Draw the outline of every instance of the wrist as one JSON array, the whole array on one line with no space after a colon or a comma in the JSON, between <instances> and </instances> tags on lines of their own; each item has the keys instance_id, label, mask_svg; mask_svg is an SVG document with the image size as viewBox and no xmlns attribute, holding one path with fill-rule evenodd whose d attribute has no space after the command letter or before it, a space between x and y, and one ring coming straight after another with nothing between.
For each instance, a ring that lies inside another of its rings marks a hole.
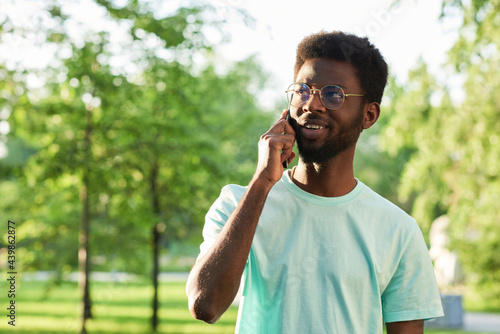
<instances>
[{"instance_id":1,"label":"wrist","mask_svg":"<svg viewBox=\"0 0 500 334\"><path fill-rule=\"evenodd\" d=\"M263 174L259 174L258 176L256 173L252 179L249 184L248 187L249 190L261 191L265 193L266 195L279 180L280 179L276 180Z\"/></svg>"}]
</instances>

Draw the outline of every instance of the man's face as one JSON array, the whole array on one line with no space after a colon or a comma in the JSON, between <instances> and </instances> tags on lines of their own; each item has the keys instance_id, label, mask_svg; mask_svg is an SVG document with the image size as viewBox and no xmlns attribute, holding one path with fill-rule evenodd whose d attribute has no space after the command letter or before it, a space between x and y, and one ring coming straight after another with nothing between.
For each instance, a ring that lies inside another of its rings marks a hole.
<instances>
[{"instance_id":1,"label":"man's face","mask_svg":"<svg viewBox=\"0 0 500 334\"><path fill-rule=\"evenodd\" d=\"M318 90L313 95L305 105L299 108L291 107L291 114L293 118L291 123L295 130L297 143L300 157L304 163L324 163L328 161L349 149L353 150L363 128L363 97L346 97L340 109L332 110L325 108L321 102ZM336 85L341 87L346 94L358 93L362 94L354 66L346 62L320 58L307 60L297 74L295 82L307 84L311 88L321 89L326 85Z\"/></svg>"}]
</instances>

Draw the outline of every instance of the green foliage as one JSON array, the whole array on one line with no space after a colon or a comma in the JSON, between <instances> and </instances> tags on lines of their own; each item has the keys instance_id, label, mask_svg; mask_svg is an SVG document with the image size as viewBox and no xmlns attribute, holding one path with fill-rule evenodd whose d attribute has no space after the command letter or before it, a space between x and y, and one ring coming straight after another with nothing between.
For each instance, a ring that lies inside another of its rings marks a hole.
<instances>
[{"instance_id":1,"label":"green foliage","mask_svg":"<svg viewBox=\"0 0 500 334\"><path fill-rule=\"evenodd\" d=\"M115 7L113 1L101 0L95 2L104 7L112 18L119 20L126 20L133 21L130 32L131 36L136 40L141 40L143 32L154 34L165 43L165 48L176 48L180 46L187 48L195 48L208 47L207 42L201 31L203 25L208 23L202 17L203 13L210 10L210 6L186 8L179 8L173 15L160 18L157 17L156 12L161 9L161 4L147 1L142 2L131 0L126 4L119 8ZM218 24L215 22L209 22L213 24ZM184 37L189 34L189 38Z\"/></svg>"},{"instance_id":2,"label":"green foliage","mask_svg":"<svg viewBox=\"0 0 500 334\"><path fill-rule=\"evenodd\" d=\"M150 240L153 227L159 224L165 226L164 243L199 238L204 215L223 185L229 183L246 183L251 177L256 159L256 143L269 124L273 115L261 111L253 94L255 87L263 87L266 78L253 58L228 67L224 75L218 74L210 62L211 50L201 32L201 26L211 24L203 20L204 8L181 8L166 18L157 17L151 2L131 1L123 8L114 8L110 2L98 0L112 20L127 22L129 38L116 43L107 32L87 32L78 42L58 28L73 19L55 2L45 8L48 18L54 19L53 29L40 30L47 35L45 42L71 51L70 55L58 57L45 70L26 69L23 75L13 76L20 82L6 80L4 86L10 97L0 101L13 110L8 120L11 128L8 140L10 146L25 144L24 155L10 154L0 161L0 166L16 166L5 170L0 194L16 193L18 200L1 202L2 210L19 223L19 234L23 255L23 265L33 270L57 270L68 272L77 266L78 236L82 206L80 195L84 185L84 176L88 176L91 226L91 255L102 264L98 268L130 271L147 275L150 269ZM35 75L45 82L41 89L19 89L30 75ZM130 66L116 66L116 56L126 57ZM205 58L202 66L193 62L194 54Z\"/></svg>"},{"instance_id":3,"label":"green foliage","mask_svg":"<svg viewBox=\"0 0 500 334\"><path fill-rule=\"evenodd\" d=\"M398 111L383 131L382 144L385 150L394 156L411 153L401 176L400 196L404 199L413 201L413 214L426 231L431 222L441 214L449 215L451 226L452 248L458 252L467 275L467 284L475 286L485 299L500 301L500 236L498 229L500 214L498 207L500 192L500 149L499 143L500 123L500 77L497 70L500 66L500 33L497 28L500 20L500 0L487 1L483 0L469 2L452 0L443 2L443 13L445 17L450 9L459 8L463 16L463 23L458 41L449 53L450 62L459 74L465 78L464 88L465 100L453 103L446 92L447 88L436 84L426 70L425 64L421 64L410 76L410 82L404 86L406 94L396 102ZM436 92L441 95L439 103L431 103Z\"/></svg>"},{"instance_id":4,"label":"green foliage","mask_svg":"<svg viewBox=\"0 0 500 334\"><path fill-rule=\"evenodd\" d=\"M381 114L379 119L373 127L363 132L357 145L357 149L354 164L355 175L378 193L407 211L411 209L397 194L400 182L400 176L405 164L408 160L411 149L400 150L396 153L394 147L386 147L380 144L381 140L384 140L383 132L387 125L393 118L397 114L397 110L400 99L405 95L403 88L396 83L395 78L390 77L388 84L384 93L384 99L381 108Z\"/></svg>"},{"instance_id":5,"label":"green foliage","mask_svg":"<svg viewBox=\"0 0 500 334\"><path fill-rule=\"evenodd\" d=\"M449 136L444 131L443 124L453 112L453 108L450 104L446 92L439 88L437 84L429 73L425 64L421 61L417 68L409 73L409 81L403 89L404 93L393 99L391 117L389 123L384 128L379 144L387 152L396 160L405 162L400 177L400 182L398 190L400 201L406 202L411 201L413 214L425 232L429 230L431 222L445 211L447 200L447 188L443 184L442 174L450 165L450 159L439 149L441 144L447 145L448 141L440 140ZM442 104L438 107L432 105L431 100L434 93L443 95Z\"/></svg>"},{"instance_id":6,"label":"green foliage","mask_svg":"<svg viewBox=\"0 0 500 334\"><path fill-rule=\"evenodd\" d=\"M8 121L14 114L25 113L31 106L26 94L27 90L25 85L22 79L24 75L7 69L0 65L0 122L4 123L8 122L9 129L9 133L0 133L0 178L8 179L12 176L20 172L20 168L35 151L28 141L24 140L22 130L18 131L13 123ZM9 159L1 159L8 152L10 152Z\"/></svg>"}]
</instances>

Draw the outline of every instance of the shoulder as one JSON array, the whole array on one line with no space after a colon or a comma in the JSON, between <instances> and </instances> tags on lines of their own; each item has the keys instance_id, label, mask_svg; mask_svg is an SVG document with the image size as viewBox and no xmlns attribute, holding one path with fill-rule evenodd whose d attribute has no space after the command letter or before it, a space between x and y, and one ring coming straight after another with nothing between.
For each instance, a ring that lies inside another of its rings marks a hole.
<instances>
[{"instance_id":1,"label":"shoulder","mask_svg":"<svg viewBox=\"0 0 500 334\"><path fill-rule=\"evenodd\" d=\"M400 228L411 230L419 229L418 225L414 218L412 217L402 209L393 203L377 193L364 184L363 192L357 199L362 202L356 204L365 209L366 214L370 216L370 219L376 220L381 223L390 224L395 224Z\"/></svg>"},{"instance_id":2,"label":"shoulder","mask_svg":"<svg viewBox=\"0 0 500 334\"><path fill-rule=\"evenodd\" d=\"M363 204L374 208L395 215L412 219L406 212L390 201L377 193L367 186L365 184L363 191L359 199L364 202Z\"/></svg>"},{"instance_id":3,"label":"shoulder","mask_svg":"<svg viewBox=\"0 0 500 334\"><path fill-rule=\"evenodd\" d=\"M239 202L244 195L247 190L248 186L244 186L233 184L228 184L222 188L220 195L216 202L231 204L235 207ZM275 196L283 196L283 192L287 192L285 185L286 182L291 182L288 178L287 171L284 171L282 177L272 188L268 195L268 198Z\"/></svg>"},{"instance_id":4,"label":"shoulder","mask_svg":"<svg viewBox=\"0 0 500 334\"><path fill-rule=\"evenodd\" d=\"M245 192L247 187L233 184L230 184L223 187L220 192L219 196L213 204L207 214L207 216L225 216L226 219L234 210L240 200L243 196Z\"/></svg>"},{"instance_id":5,"label":"shoulder","mask_svg":"<svg viewBox=\"0 0 500 334\"><path fill-rule=\"evenodd\" d=\"M247 186L243 186L234 184L228 184L221 189L221 192L219 196L219 199L232 202L237 203L240 201L247 189Z\"/></svg>"},{"instance_id":6,"label":"shoulder","mask_svg":"<svg viewBox=\"0 0 500 334\"><path fill-rule=\"evenodd\" d=\"M203 233L205 240L212 238L213 239L219 233L234 210L245 191L246 187L231 184L223 187L217 199L213 203L205 216L205 224L203 229Z\"/></svg>"}]
</instances>

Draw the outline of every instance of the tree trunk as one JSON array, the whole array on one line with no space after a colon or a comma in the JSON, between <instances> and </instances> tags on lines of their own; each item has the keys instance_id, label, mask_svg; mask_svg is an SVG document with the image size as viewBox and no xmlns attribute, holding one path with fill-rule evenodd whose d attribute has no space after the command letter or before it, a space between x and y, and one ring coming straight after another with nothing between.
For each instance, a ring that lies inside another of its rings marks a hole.
<instances>
[{"instance_id":1,"label":"tree trunk","mask_svg":"<svg viewBox=\"0 0 500 334\"><path fill-rule=\"evenodd\" d=\"M151 323L153 332L156 332L158 327L158 310L159 306L158 297L158 286L159 264L159 248L160 236L161 232L159 229L159 224L155 224L152 233L153 269L152 276L153 290L154 288L152 308L153 308ZM152 164L151 168L150 181L150 187L152 198L152 205L153 211L158 218L162 209L160 209L159 196L157 186L158 173L159 171L158 161L155 159Z\"/></svg>"},{"instance_id":2,"label":"tree trunk","mask_svg":"<svg viewBox=\"0 0 500 334\"><path fill-rule=\"evenodd\" d=\"M89 176L89 167L91 143L90 137L92 128L91 122L92 120L92 115L90 110L87 110L86 115L86 125L84 137L84 146L86 161L83 167L83 177L80 198L82 204L81 227L79 238L79 286L82 292L82 308L81 327L80 334L86 334L86 320L92 318L91 306L91 302L89 290L89 275L90 271L89 252L90 211L89 196L88 197L90 183Z\"/></svg>"},{"instance_id":3,"label":"tree trunk","mask_svg":"<svg viewBox=\"0 0 500 334\"><path fill-rule=\"evenodd\" d=\"M158 286L159 264L159 259L158 255L159 247L160 233L158 230L158 226L154 226L153 231L153 273L152 275L154 292L153 296L153 300L152 329L156 333L158 325Z\"/></svg>"}]
</instances>

